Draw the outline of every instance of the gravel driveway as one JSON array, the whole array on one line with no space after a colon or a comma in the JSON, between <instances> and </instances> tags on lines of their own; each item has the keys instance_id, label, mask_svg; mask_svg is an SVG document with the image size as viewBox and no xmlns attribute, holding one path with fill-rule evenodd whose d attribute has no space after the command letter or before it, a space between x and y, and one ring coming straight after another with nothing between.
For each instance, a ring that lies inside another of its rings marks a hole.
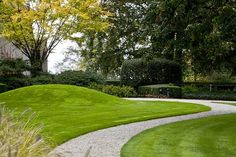
<instances>
[{"instance_id":1,"label":"gravel driveway","mask_svg":"<svg viewBox=\"0 0 236 157\"><path fill-rule=\"evenodd\" d=\"M212 109L211 111L203 112L199 113L173 117L157 119L140 122L133 123L109 128L96 131L80 136L69 141L59 146L53 150L50 154L50 156L55 156L56 153L63 157L120 157L120 151L122 147L125 143L129 141L129 139L141 132L147 129L157 126L165 124L184 120L193 119L215 115L227 114L232 113L236 113L236 106L217 104L212 101L206 100L195 100L173 99L163 99L141 98L132 98L129 100L145 100L154 101L158 100L165 101L172 101L189 102L201 104L211 107ZM221 102L226 102L225 100Z\"/></svg>"}]
</instances>

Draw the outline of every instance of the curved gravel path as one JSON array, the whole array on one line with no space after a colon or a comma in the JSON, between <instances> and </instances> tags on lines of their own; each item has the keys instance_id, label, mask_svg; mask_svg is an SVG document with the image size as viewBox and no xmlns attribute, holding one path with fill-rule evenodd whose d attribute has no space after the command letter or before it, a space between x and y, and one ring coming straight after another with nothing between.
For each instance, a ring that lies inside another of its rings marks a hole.
<instances>
[{"instance_id":1,"label":"curved gravel path","mask_svg":"<svg viewBox=\"0 0 236 157\"><path fill-rule=\"evenodd\" d=\"M211 101L203 100L194 100L172 99L167 99L137 98L136 98L130 100L148 100L152 101L156 100L167 101L172 101L189 102L202 104L210 107L213 109L210 111L180 116L170 117L139 122L113 127L96 131L80 136L69 141L59 146L53 150L50 154L50 156L57 156L54 154L58 154L63 157L120 157L120 151L123 145L130 139L137 134L147 129L157 126L165 124L184 120L193 119L210 116L215 115L227 114L232 113L236 113L236 106L227 105L221 104L217 104Z\"/></svg>"}]
</instances>

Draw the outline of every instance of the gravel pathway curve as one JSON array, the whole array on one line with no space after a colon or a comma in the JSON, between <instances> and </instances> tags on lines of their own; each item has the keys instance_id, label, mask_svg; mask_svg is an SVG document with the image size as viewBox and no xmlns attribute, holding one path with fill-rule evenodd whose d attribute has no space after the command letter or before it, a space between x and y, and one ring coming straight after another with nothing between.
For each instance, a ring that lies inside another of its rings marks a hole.
<instances>
[{"instance_id":1,"label":"gravel pathway curve","mask_svg":"<svg viewBox=\"0 0 236 157\"><path fill-rule=\"evenodd\" d=\"M217 104L212 101L202 100L194 100L172 99L164 99L142 98L134 98L130 100L148 100L152 101L156 100L167 101L172 101L189 102L202 104L210 107L213 109L210 111L193 114L164 118L151 120L123 125L118 126L100 130L89 133L70 140L54 149L50 154L50 156L55 156L56 153L63 157L120 157L120 151L123 145L131 138L141 132L147 129L157 126L165 124L184 120L193 119L210 116L215 115L227 114L232 113L236 113L236 106Z\"/></svg>"}]
</instances>

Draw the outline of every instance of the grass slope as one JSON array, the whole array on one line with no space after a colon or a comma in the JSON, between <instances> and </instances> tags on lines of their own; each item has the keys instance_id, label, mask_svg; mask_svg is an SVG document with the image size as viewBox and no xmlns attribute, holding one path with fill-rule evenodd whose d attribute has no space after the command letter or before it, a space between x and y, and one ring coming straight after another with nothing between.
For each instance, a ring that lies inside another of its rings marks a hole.
<instances>
[{"instance_id":1,"label":"grass slope","mask_svg":"<svg viewBox=\"0 0 236 157\"><path fill-rule=\"evenodd\" d=\"M6 102L6 106L11 109L15 109L18 113L30 108L39 115L36 121L44 124L44 128L42 134L45 137L50 137L55 144L55 145L60 144L74 137L96 130L121 124L150 119L171 116L210 110L210 108L205 106L187 103L167 102L159 102L131 101L112 96L93 90L81 87L64 85L41 85L35 86L26 87L0 94L0 102Z\"/></svg>"},{"instance_id":2,"label":"grass slope","mask_svg":"<svg viewBox=\"0 0 236 157\"><path fill-rule=\"evenodd\" d=\"M217 116L206 118L199 119L195 120L191 120L165 125L158 127L145 131L131 139L122 149L122 157L236 157L236 114L231 114L229 115Z\"/></svg>"}]
</instances>

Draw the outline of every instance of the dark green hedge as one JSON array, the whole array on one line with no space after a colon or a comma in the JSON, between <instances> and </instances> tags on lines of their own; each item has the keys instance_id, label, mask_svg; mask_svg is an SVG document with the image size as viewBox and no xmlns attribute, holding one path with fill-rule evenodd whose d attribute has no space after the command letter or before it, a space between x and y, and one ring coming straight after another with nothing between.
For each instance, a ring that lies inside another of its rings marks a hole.
<instances>
[{"instance_id":1,"label":"dark green hedge","mask_svg":"<svg viewBox=\"0 0 236 157\"><path fill-rule=\"evenodd\" d=\"M58 84L67 84L81 86L89 86L91 83L104 84L105 82L104 78L96 73L84 71L65 71L55 76L54 82Z\"/></svg>"},{"instance_id":2,"label":"dark green hedge","mask_svg":"<svg viewBox=\"0 0 236 157\"><path fill-rule=\"evenodd\" d=\"M208 92L210 91L206 92L202 91L204 92L183 92L182 97L182 98L191 99L198 99L215 100L225 100L236 101L236 92Z\"/></svg>"},{"instance_id":3,"label":"dark green hedge","mask_svg":"<svg viewBox=\"0 0 236 157\"><path fill-rule=\"evenodd\" d=\"M18 88L23 87L27 85L27 78L10 77L0 77L0 82L1 82L7 85L9 90Z\"/></svg>"},{"instance_id":4,"label":"dark green hedge","mask_svg":"<svg viewBox=\"0 0 236 157\"><path fill-rule=\"evenodd\" d=\"M143 85L158 84L172 83L179 84L182 82L182 70L180 65L175 62L169 60L163 59L155 59L147 61L143 59L133 59L131 60L127 60L122 64L121 75L121 82L122 84L132 86L136 88Z\"/></svg>"},{"instance_id":5,"label":"dark green hedge","mask_svg":"<svg viewBox=\"0 0 236 157\"><path fill-rule=\"evenodd\" d=\"M105 83L106 85L110 85L119 86L121 85L121 81L119 80L106 80Z\"/></svg>"},{"instance_id":6,"label":"dark green hedge","mask_svg":"<svg viewBox=\"0 0 236 157\"><path fill-rule=\"evenodd\" d=\"M45 74L35 77L0 77L0 82L5 84L8 85L9 89L9 90L18 88L26 86L34 85L47 84L66 84L82 86L88 86L92 83L97 83L102 84L104 83L104 79L99 75L95 73L90 72L78 71L65 71L67 72L63 72L57 75Z\"/></svg>"},{"instance_id":7,"label":"dark green hedge","mask_svg":"<svg viewBox=\"0 0 236 157\"><path fill-rule=\"evenodd\" d=\"M133 97L137 95L136 90L135 92L134 88L127 86L120 86L108 85L94 84L94 83L90 85L89 88L97 90L108 94L113 95L120 97Z\"/></svg>"},{"instance_id":8,"label":"dark green hedge","mask_svg":"<svg viewBox=\"0 0 236 157\"><path fill-rule=\"evenodd\" d=\"M168 84L160 84L156 85L152 85L144 86L140 86L138 89L138 93L142 96L160 97L164 97L162 96L173 98L180 98L182 95L182 91L180 87L178 86L176 86Z\"/></svg>"},{"instance_id":9,"label":"dark green hedge","mask_svg":"<svg viewBox=\"0 0 236 157\"><path fill-rule=\"evenodd\" d=\"M4 92L8 90L8 86L6 84L0 83L0 93Z\"/></svg>"}]
</instances>

